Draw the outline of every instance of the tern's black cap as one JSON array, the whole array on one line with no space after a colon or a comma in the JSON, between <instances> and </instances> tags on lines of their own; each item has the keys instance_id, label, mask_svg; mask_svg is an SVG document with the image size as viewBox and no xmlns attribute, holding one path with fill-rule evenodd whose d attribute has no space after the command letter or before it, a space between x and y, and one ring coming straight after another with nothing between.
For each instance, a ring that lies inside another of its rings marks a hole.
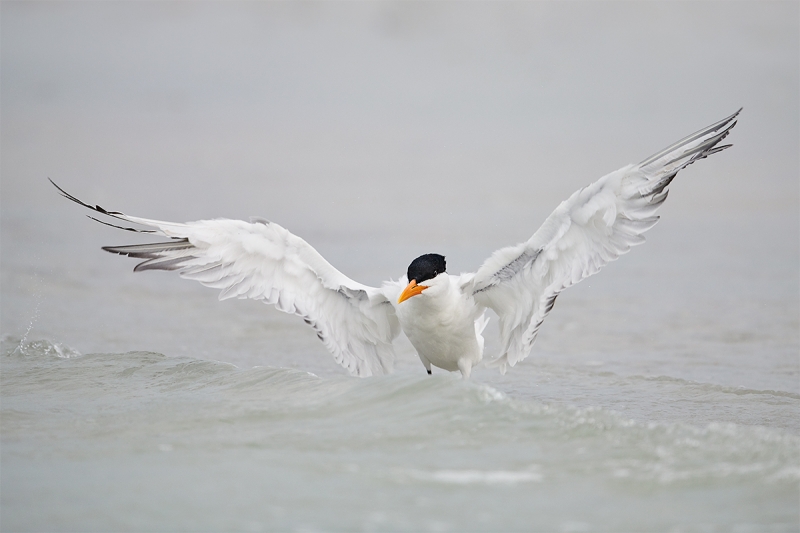
<instances>
[{"instance_id":1,"label":"tern's black cap","mask_svg":"<svg viewBox=\"0 0 800 533\"><path fill-rule=\"evenodd\" d=\"M439 274L446 271L446 266L445 257L441 255L432 253L423 255L417 258L408 266L407 277L409 281L414 280L419 284L420 283L433 278Z\"/></svg>"}]
</instances>

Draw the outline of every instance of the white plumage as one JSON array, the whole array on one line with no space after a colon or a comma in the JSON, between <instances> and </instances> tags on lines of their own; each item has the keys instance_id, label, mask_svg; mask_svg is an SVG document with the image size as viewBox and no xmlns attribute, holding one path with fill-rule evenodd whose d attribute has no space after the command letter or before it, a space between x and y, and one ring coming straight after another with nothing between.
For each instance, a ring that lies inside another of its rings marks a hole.
<instances>
[{"instance_id":1,"label":"white plumage","mask_svg":"<svg viewBox=\"0 0 800 533\"><path fill-rule=\"evenodd\" d=\"M381 288L366 287L338 271L304 240L275 223L254 217L250 222L223 219L176 223L145 219L88 205L56 186L65 197L106 216L138 224L149 229L121 228L171 237L169 242L103 248L110 252L146 259L133 270L175 270L183 277L221 290L219 298L254 298L276 306L279 310L299 315L312 327L339 364L357 377L391 373L395 356L392 343L402 328L430 373L431 365L451 371L460 370L465 377L482 360L487 307L495 311L500 319L501 352L491 363L503 372L528 356L544 319L561 291L591 275L644 240L643 234L659 220L655 213L667 197L667 187L678 172L695 161L731 146L719 144L735 125L738 112L687 137L636 165L629 165L607 175L575 193L559 205L528 241L496 251L474 274L447 275L443 257L432 254L416 259L400 282L385 282Z\"/></svg>"}]
</instances>

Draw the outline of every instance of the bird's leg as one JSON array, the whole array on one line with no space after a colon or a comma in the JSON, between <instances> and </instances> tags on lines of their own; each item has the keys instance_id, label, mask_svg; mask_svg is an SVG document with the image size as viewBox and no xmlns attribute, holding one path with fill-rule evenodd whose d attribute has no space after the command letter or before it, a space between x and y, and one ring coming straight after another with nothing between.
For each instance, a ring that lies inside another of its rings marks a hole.
<instances>
[{"instance_id":1,"label":"bird's leg","mask_svg":"<svg viewBox=\"0 0 800 533\"><path fill-rule=\"evenodd\" d=\"M462 374L463 379L468 379L470 375L472 366L471 363L462 358L458 360L458 367Z\"/></svg>"},{"instance_id":2,"label":"bird's leg","mask_svg":"<svg viewBox=\"0 0 800 533\"><path fill-rule=\"evenodd\" d=\"M430 361L425 357L423 355L419 354L420 359L422 362L427 371L427 374L430 375L432 374Z\"/></svg>"}]
</instances>

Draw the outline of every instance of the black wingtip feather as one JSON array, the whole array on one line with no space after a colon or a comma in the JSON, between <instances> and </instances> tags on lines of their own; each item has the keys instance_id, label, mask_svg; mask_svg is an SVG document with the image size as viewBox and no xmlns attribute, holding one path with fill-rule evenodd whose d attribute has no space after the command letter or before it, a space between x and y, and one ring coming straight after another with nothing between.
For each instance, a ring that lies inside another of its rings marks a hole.
<instances>
[{"instance_id":1,"label":"black wingtip feather","mask_svg":"<svg viewBox=\"0 0 800 533\"><path fill-rule=\"evenodd\" d=\"M73 202L86 208L104 215L114 218L125 220L123 217L125 217L124 213L116 211L109 211L98 205L93 206L86 203L69 193L55 183L50 177L47 178L50 182L59 192L62 196ZM144 233L156 233L152 230L141 230L113 225L89 216L93 220L122 230Z\"/></svg>"},{"instance_id":2,"label":"black wingtip feather","mask_svg":"<svg viewBox=\"0 0 800 533\"><path fill-rule=\"evenodd\" d=\"M130 245L114 246L105 246L101 248L105 251L132 257L163 257L162 253L179 251L193 248L195 246L186 238L171 241Z\"/></svg>"},{"instance_id":3,"label":"black wingtip feather","mask_svg":"<svg viewBox=\"0 0 800 533\"><path fill-rule=\"evenodd\" d=\"M130 227L125 227L109 223L98 219L89 215L85 215L89 218L95 221L100 223L114 228L123 230L128 231L140 233L156 233L156 230L143 230Z\"/></svg>"},{"instance_id":4,"label":"black wingtip feather","mask_svg":"<svg viewBox=\"0 0 800 533\"><path fill-rule=\"evenodd\" d=\"M730 131L737 123L737 117L743 109L743 107L731 115L678 141L657 153L640 162L638 166L642 167L652 163L658 159L686 144L709 134L719 132L711 144L711 147L726 137ZM706 149L710 149L709 144L704 142ZM682 154L685 156L689 154ZM701 157L696 159L703 159Z\"/></svg>"},{"instance_id":5,"label":"black wingtip feather","mask_svg":"<svg viewBox=\"0 0 800 533\"><path fill-rule=\"evenodd\" d=\"M138 272L148 270L160 270L171 271L181 269L183 263L196 257L191 256L185 256L171 259L157 257L140 263L134 267L134 272Z\"/></svg>"}]
</instances>

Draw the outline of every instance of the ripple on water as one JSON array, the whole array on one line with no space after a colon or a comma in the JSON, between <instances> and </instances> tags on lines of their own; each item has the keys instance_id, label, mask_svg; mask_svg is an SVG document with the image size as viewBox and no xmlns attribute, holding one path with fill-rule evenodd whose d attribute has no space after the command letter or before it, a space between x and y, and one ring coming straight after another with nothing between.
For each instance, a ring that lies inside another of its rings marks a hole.
<instances>
[{"instance_id":1,"label":"ripple on water","mask_svg":"<svg viewBox=\"0 0 800 533\"><path fill-rule=\"evenodd\" d=\"M4 466L33 465L45 457L53 472L67 472L76 460L87 479L98 479L105 472L132 464L144 472L155 461L170 479L193 480L214 465L214 483L236 483L284 502L299 498L313 487L344 488L368 501L403 501L408 491L447 502L460 490L477 491L490 501L503 493L504 505L519 505L516 514L525 517L525 501L556 501L554 509L576 497L590 503L589 494L608 493L631 506L650 509L652 493L699 520L710 510L687 503L686 494L699 494L710 501L745 502L755 494L768 495L773 502L759 510L741 503L737 512L783 517L790 515L800 476L800 441L796 435L770 428L716 422L702 427L682 423L638 422L599 407L584 408L515 399L486 385L445 374L430 376L397 375L368 379L341 377L326 379L299 370L262 367L242 369L226 363L143 352L62 357L51 342L33 341L18 349L13 338L2 345L2 410ZM153 471L147 475L155 495L167 490L168 483ZM25 468L18 490L37 490L30 470ZM67 485L76 479L54 475L46 482ZM266 479L282 490L273 494L263 485ZM603 509L586 502L594 516L599 517ZM516 504L511 494L528 495ZM78 354L62 346L60 353ZM165 464L155 457L171 457Z\"/></svg>"}]
</instances>

